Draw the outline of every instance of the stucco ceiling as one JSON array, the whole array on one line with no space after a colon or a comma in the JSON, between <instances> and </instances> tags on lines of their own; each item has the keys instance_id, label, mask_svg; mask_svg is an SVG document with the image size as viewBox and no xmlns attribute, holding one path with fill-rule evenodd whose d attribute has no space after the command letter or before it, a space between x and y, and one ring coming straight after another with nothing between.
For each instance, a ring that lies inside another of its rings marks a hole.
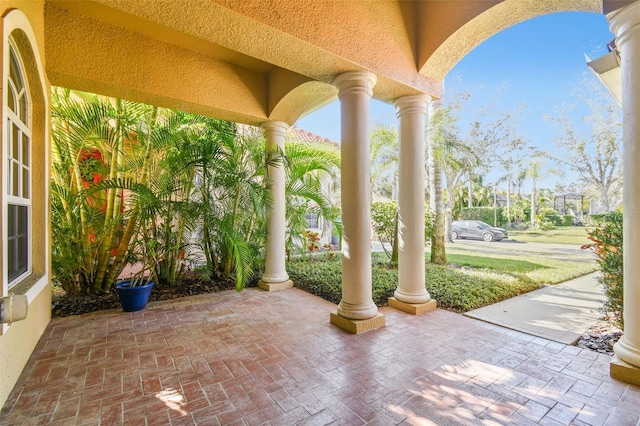
<instances>
[{"instance_id":1,"label":"stucco ceiling","mask_svg":"<svg viewBox=\"0 0 640 426\"><path fill-rule=\"evenodd\" d=\"M252 124L271 119L293 122L302 114L334 98L337 92L331 84L336 75L348 71L370 71L379 77L373 96L387 102L404 95L424 93L439 97L443 76L470 50L501 29L542 14L570 10L602 12L603 0L503 0L360 1L276 0L249 1L241 0L192 0L185 2L158 0L47 0L45 12L45 37L48 75L53 84L124 97L174 108L179 108ZM608 8L621 5L622 1L610 1Z\"/></svg>"}]
</instances>

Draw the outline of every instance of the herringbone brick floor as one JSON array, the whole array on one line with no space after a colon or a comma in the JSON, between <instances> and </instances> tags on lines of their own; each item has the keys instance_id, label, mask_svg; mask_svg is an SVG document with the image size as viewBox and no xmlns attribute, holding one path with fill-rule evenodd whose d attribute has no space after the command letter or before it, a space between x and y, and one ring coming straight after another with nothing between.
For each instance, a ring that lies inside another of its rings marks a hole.
<instances>
[{"instance_id":1,"label":"herringbone brick floor","mask_svg":"<svg viewBox=\"0 0 640 426\"><path fill-rule=\"evenodd\" d=\"M608 376L609 357L497 327L442 310L416 317L385 307L386 327L360 335L351 335L329 324L329 315L336 306L296 289L270 293L248 288L243 293L229 292L154 303L136 314L113 311L52 320L3 410L0 419L1 425L294 425L493 424L596 425L637 425L640 419L640 389L615 381Z\"/></svg>"}]
</instances>

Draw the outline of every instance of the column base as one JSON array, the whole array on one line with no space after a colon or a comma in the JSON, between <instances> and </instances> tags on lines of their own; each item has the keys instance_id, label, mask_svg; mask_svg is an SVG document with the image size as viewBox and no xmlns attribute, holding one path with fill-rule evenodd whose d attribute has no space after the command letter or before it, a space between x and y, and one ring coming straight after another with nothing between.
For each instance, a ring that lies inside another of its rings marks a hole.
<instances>
[{"instance_id":1,"label":"column base","mask_svg":"<svg viewBox=\"0 0 640 426\"><path fill-rule=\"evenodd\" d=\"M626 383L635 385L640 387L640 368L632 365L622 360L616 355L614 355L610 363L610 376L615 379Z\"/></svg>"},{"instance_id":2,"label":"column base","mask_svg":"<svg viewBox=\"0 0 640 426\"><path fill-rule=\"evenodd\" d=\"M358 334L379 328L384 327L386 323L384 315L378 313L373 317L368 319L358 320L343 317L336 312L330 314L330 323L353 334Z\"/></svg>"},{"instance_id":3,"label":"column base","mask_svg":"<svg viewBox=\"0 0 640 426\"><path fill-rule=\"evenodd\" d=\"M277 283L265 282L261 280L259 280L258 285L259 288L266 291L276 291L288 289L293 287L294 285L292 280L288 280L283 282Z\"/></svg>"},{"instance_id":4,"label":"column base","mask_svg":"<svg viewBox=\"0 0 640 426\"><path fill-rule=\"evenodd\" d=\"M421 315L428 312L435 310L437 308L437 304L436 300L432 299L424 303L415 304L403 302L393 297L390 298L388 298L388 306L410 314L415 315Z\"/></svg>"}]
</instances>

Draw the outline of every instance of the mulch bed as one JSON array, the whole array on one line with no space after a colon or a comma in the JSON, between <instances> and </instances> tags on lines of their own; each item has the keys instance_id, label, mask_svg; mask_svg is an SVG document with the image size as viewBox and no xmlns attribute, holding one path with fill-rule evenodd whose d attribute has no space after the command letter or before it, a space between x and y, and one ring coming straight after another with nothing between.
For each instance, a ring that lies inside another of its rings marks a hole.
<instances>
[{"instance_id":1,"label":"mulch bed","mask_svg":"<svg viewBox=\"0 0 640 426\"><path fill-rule=\"evenodd\" d=\"M121 309L120 303L116 292L100 295L67 295L61 291L54 291L52 297L52 317L63 317L88 313L110 309ZM186 276L182 279L179 285L175 286L159 283L154 285L149 301L169 300L189 296L218 292L235 288L235 283L231 280L206 281L195 274Z\"/></svg>"}]
</instances>

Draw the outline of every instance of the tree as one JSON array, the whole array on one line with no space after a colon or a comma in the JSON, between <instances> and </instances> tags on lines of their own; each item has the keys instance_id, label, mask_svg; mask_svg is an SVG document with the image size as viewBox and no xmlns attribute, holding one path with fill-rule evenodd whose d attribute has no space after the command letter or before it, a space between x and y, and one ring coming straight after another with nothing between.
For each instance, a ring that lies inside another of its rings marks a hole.
<instances>
[{"instance_id":1,"label":"tree","mask_svg":"<svg viewBox=\"0 0 640 426\"><path fill-rule=\"evenodd\" d=\"M530 178L532 182L532 188L530 198L530 223L532 227L536 227L540 223L544 222L544 211L538 212L538 207L540 200L537 184L539 180L553 174L558 174L556 170L545 167L544 162L545 154L534 150L531 156L532 160L529 161L527 166L521 170L522 175L525 179Z\"/></svg>"},{"instance_id":2,"label":"tree","mask_svg":"<svg viewBox=\"0 0 640 426\"><path fill-rule=\"evenodd\" d=\"M474 116L478 118L470 123L462 123L459 116L462 111L468 108L467 104L470 98L469 93L453 94L450 101L444 110L443 117L447 117L440 125L441 144L443 169L446 182L446 241L451 241L451 224L457 208L462 208L462 200L465 192L461 186L475 180L484 175L491 169L501 165L504 158L517 157L517 152L525 143L517 134L515 126L524 107L517 108L515 111L499 112L492 106L484 106ZM484 191L480 187L480 191L474 191L478 195L483 195Z\"/></svg>"},{"instance_id":3,"label":"tree","mask_svg":"<svg viewBox=\"0 0 640 426\"><path fill-rule=\"evenodd\" d=\"M445 228L446 214L443 201L442 172L443 155L437 155L438 153L442 154L442 147L448 137L445 132L449 124L447 120L451 119L446 110L442 110L441 101L436 101L430 105L430 111L426 137L427 143L427 173L429 184L429 198L430 216L432 221L431 244L431 252L430 259L432 263L443 265L447 264L445 244Z\"/></svg>"},{"instance_id":4,"label":"tree","mask_svg":"<svg viewBox=\"0 0 640 426\"><path fill-rule=\"evenodd\" d=\"M385 124L379 124L374 127L371 136L371 176L373 191L380 198L398 201L398 133L395 127Z\"/></svg>"},{"instance_id":5,"label":"tree","mask_svg":"<svg viewBox=\"0 0 640 426\"><path fill-rule=\"evenodd\" d=\"M613 102L610 96L595 79L585 77L577 88L575 96L579 104L587 108L588 112L575 111L576 105L566 105L558 115L548 118L557 124L561 133L554 141L563 152L558 155L548 154L548 157L560 165L576 172L584 184L589 187L593 187L599 196L600 202L606 211L610 211L615 207L613 202L621 189L621 109L617 103ZM578 114L585 125L580 127L576 126L572 113Z\"/></svg>"}]
</instances>

